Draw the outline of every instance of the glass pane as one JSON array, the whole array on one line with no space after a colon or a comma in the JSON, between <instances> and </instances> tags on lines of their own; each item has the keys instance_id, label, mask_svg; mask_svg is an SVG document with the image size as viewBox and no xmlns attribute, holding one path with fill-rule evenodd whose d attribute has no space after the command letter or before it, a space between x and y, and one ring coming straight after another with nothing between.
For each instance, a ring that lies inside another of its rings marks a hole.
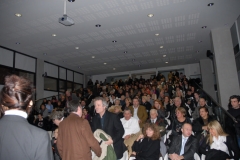
<instances>
[{"instance_id":1,"label":"glass pane","mask_svg":"<svg viewBox=\"0 0 240 160\"><path fill-rule=\"evenodd\" d=\"M73 83L71 82L67 82L67 89L68 91L72 91L73 85Z\"/></svg>"},{"instance_id":2,"label":"glass pane","mask_svg":"<svg viewBox=\"0 0 240 160\"><path fill-rule=\"evenodd\" d=\"M76 84L75 82L74 87L74 91L76 91L80 90L81 87L82 89L82 85L80 84Z\"/></svg>"},{"instance_id":3,"label":"glass pane","mask_svg":"<svg viewBox=\"0 0 240 160\"><path fill-rule=\"evenodd\" d=\"M13 74L11 73L12 69L10 68L0 66L0 84L4 84L5 82L5 76Z\"/></svg>"},{"instance_id":4,"label":"glass pane","mask_svg":"<svg viewBox=\"0 0 240 160\"><path fill-rule=\"evenodd\" d=\"M44 90L48 90L57 91L57 80L55 79L45 77L44 80Z\"/></svg>"},{"instance_id":5,"label":"glass pane","mask_svg":"<svg viewBox=\"0 0 240 160\"><path fill-rule=\"evenodd\" d=\"M19 70L18 75L24 77L28 79L34 84L35 84L34 81L34 75L35 74L26 72L20 71Z\"/></svg>"},{"instance_id":6,"label":"glass pane","mask_svg":"<svg viewBox=\"0 0 240 160\"><path fill-rule=\"evenodd\" d=\"M61 80L59 80L59 92L63 92L64 93L66 89L66 82Z\"/></svg>"}]
</instances>

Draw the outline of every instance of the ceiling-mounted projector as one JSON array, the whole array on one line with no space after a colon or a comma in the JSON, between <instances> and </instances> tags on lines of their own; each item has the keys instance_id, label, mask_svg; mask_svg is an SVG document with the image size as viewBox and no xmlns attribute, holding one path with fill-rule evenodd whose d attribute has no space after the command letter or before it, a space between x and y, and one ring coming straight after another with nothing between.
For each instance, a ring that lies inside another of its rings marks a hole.
<instances>
[{"instance_id":1,"label":"ceiling-mounted projector","mask_svg":"<svg viewBox=\"0 0 240 160\"><path fill-rule=\"evenodd\" d=\"M73 19L72 19L66 15L64 15L60 18L59 19L59 23L64 24L62 25L69 26L74 25L74 23Z\"/></svg>"}]
</instances>

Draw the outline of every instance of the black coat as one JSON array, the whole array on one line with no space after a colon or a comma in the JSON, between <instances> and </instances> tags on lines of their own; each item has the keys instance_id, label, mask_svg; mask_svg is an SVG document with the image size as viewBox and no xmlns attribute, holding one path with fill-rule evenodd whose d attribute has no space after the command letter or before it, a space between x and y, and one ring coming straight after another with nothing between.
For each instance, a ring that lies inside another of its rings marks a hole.
<instances>
[{"instance_id":1,"label":"black coat","mask_svg":"<svg viewBox=\"0 0 240 160\"><path fill-rule=\"evenodd\" d=\"M105 111L103 128L102 128L100 115L98 114L92 118L92 130L94 133L97 129L101 129L105 132L112 137L114 149L118 159L120 159L123 157L123 153L126 151L126 147L123 142L124 141L122 137L124 134L124 129L119 117L116 114Z\"/></svg>"},{"instance_id":2,"label":"black coat","mask_svg":"<svg viewBox=\"0 0 240 160\"><path fill-rule=\"evenodd\" d=\"M193 159L194 154L197 150L197 143L198 145L197 140L194 136L191 135L188 139L185 145L184 150L184 154L182 155L184 158L184 160L193 160L194 158ZM168 153L171 154L175 153L179 155L181 150L182 142L182 135L179 135L174 137L172 142L171 143L169 148Z\"/></svg>"},{"instance_id":3,"label":"black coat","mask_svg":"<svg viewBox=\"0 0 240 160\"><path fill-rule=\"evenodd\" d=\"M197 118L197 119L193 121L193 126L192 124L193 128L194 133L195 131L196 136L202 133L203 132L202 128L204 125L203 119L201 117ZM208 124L211 120L212 121L217 119L213 116L208 116Z\"/></svg>"},{"instance_id":4,"label":"black coat","mask_svg":"<svg viewBox=\"0 0 240 160\"><path fill-rule=\"evenodd\" d=\"M135 141L132 147L132 151L135 151L136 153L136 159L139 160L159 160L160 150L160 141L159 139L155 140L151 140L150 138L145 138L140 142L140 139L139 141Z\"/></svg>"}]
</instances>

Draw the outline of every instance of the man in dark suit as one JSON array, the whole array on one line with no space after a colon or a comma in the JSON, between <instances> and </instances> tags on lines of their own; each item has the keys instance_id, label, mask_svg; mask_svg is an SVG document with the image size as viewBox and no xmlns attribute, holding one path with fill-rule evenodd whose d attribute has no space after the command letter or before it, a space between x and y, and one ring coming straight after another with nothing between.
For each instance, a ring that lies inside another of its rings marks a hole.
<instances>
[{"instance_id":1,"label":"man in dark suit","mask_svg":"<svg viewBox=\"0 0 240 160\"><path fill-rule=\"evenodd\" d=\"M0 160L53 160L52 150L50 142L50 138L47 132L28 123L27 119L26 119L33 103L31 100L33 93L33 88L30 81L26 80L25 78L19 77L15 75L5 77L5 85L0 93L0 155ZM3 107L7 107L9 109L4 112Z\"/></svg>"},{"instance_id":2,"label":"man in dark suit","mask_svg":"<svg viewBox=\"0 0 240 160\"><path fill-rule=\"evenodd\" d=\"M97 115L93 117L92 122L92 131L95 132L95 130L100 129L101 129L113 138L109 138L108 141L105 141L106 144L109 145L113 144L117 159L121 159L123 156L123 154L126 150L127 149L125 145L124 144L124 140L122 137L124 134L124 129L122 124L119 118L116 114L108 112L106 109L107 107L107 103L102 97L98 97L94 99L94 104Z\"/></svg>"},{"instance_id":3,"label":"man in dark suit","mask_svg":"<svg viewBox=\"0 0 240 160\"><path fill-rule=\"evenodd\" d=\"M192 128L191 124L187 123L185 123L182 127L182 135L177 136L173 138L173 140L170 145L168 153L169 153L169 158L172 160L182 160L180 159L189 160L193 160L194 158L194 154L197 150L197 139L191 135L192 133Z\"/></svg>"},{"instance_id":4,"label":"man in dark suit","mask_svg":"<svg viewBox=\"0 0 240 160\"><path fill-rule=\"evenodd\" d=\"M92 101L93 98L94 100L94 96L92 91L89 87L88 90L87 88L88 94L86 102L86 106L90 106L89 105Z\"/></svg>"}]
</instances>

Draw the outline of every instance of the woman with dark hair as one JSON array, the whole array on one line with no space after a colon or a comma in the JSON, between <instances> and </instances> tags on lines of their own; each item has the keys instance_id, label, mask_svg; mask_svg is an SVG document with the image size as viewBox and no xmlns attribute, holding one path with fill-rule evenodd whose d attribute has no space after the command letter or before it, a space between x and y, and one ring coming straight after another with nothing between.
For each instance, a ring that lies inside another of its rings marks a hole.
<instances>
[{"instance_id":1,"label":"woman with dark hair","mask_svg":"<svg viewBox=\"0 0 240 160\"><path fill-rule=\"evenodd\" d=\"M160 135L158 127L155 124L151 123L146 123L143 129L143 134L140 135L134 143L132 147L132 154L130 158L132 159L141 160L159 160L160 150ZM136 158L131 158L134 157Z\"/></svg>"},{"instance_id":2,"label":"woman with dark hair","mask_svg":"<svg viewBox=\"0 0 240 160\"><path fill-rule=\"evenodd\" d=\"M26 160L40 159L53 160L49 136L47 132L32 125L28 123L27 118L28 114L32 108L33 103L32 101L32 97L34 89L31 82L25 78L14 75L5 77L5 84L0 93L0 108L1 112L0 117L0 160L13 160L17 159ZM3 110L3 106L7 106L9 110L5 111Z\"/></svg>"},{"instance_id":3,"label":"woman with dark hair","mask_svg":"<svg viewBox=\"0 0 240 160\"><path fill-rule=\"evenodd\" d=\"M157 99L157 100L154 101L154 106L152 108L157 110L158 114L158 118L163 118L164 120L165 116L165 109L161 101Z\"/></svg>"}]
</instances>

